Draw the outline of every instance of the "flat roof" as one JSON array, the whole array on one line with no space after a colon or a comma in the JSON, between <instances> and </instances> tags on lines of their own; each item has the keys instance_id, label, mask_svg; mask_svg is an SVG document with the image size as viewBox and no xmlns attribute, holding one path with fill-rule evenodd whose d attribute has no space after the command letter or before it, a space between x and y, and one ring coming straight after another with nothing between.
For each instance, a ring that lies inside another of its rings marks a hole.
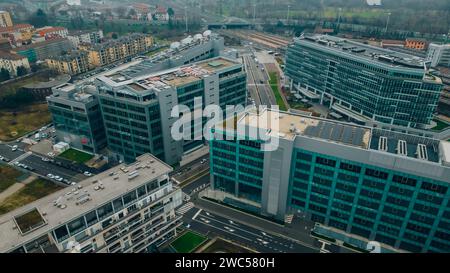
<instances>
[{"instance_id":1,"label":"flat roof","mask_svg":"<svg viewBox=\"0 0 450 273\"><path fill-rule=\"evenodd\" d=\"M443 141L436 139L403 133L382 129L363 126L351 123L332 120L309 116L300 113L284 112L268 108L259 111L259 113L253 108L244 113L240 113L237 118L229 119L221 122L215 125L216 128L228 131L235 130L237 126L241 125L245 128L250 127L263 129L266 135L294 141L297 136L304 136L323 140L357 148L380 151L434 163L441 163L450 165L450 153L446 153L443 147L450 148L450 143L441 144ZM385 149L380 148L380 138L385 138L386 142ZM399 146L403 142L405 142L404 155L400 154ZM446 159L440 156L440 152L448 155ZM425 157L419 159L419 153Z\"/></svg>"},{"instance_id":2,"label":"flat roof","mask_svg":"<svg viewBox=\"0 0 450 273\"><path fill-rule=\"evenodd\" d=\"M338 37L332 36L315 34L311 35L307 35L294 39L294 41L300 41L317 45L319 47L326 48L332 51L340 51L355 56L361 57L374 62L392 66L417 69L424 69L424 59L410 54L402 53L382 48L380 48Z\"/></svg>"},{"instance_id":3,"label":"flat roof","mask_svg":"<svg viewBox=\"0 0 450 273\"><path fill-rule=\"evenodd\" d=\"M157 72L150 73L130 79L127 79L119 73L121 71L116 71L112 74L99 76L98 79L108 85L112 85L116 87L125 86L129 87L130 91L134 91L141 92L145 90L149 90L153 88L160 89L166 86L172 86L176 87L200 80L204 77L218 72L218 71L237 65L241 64L237 62L220 56L214 58L201 61L195 63Z\"/></svg>"},{"instance_id":4,"label":"flat roof","mask_svg":"<svg viewBox=\"0 0 450 273\"><path fill-rule=\"evenodd\" d=\"M0 217L0 252L6 252L27 242L45 234L62 224L66 223L90 211L115 198L170 172L172 168L149 153L138 157L135 163L129 165L121 164L102 173L86 179L74 186L70 186L1 216ZM23 215L28 215L33 211L32 217L23 218Z\"/></svg>"}]
</instances>

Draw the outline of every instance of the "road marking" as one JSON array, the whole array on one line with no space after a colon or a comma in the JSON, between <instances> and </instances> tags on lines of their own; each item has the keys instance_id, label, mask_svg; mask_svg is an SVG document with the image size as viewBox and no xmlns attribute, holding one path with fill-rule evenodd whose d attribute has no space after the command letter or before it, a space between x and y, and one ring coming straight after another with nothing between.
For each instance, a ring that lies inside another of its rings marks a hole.
<instances>
[{"instance_id":1,"label":"road marking","mask_svg":"<svg viewBox=\"0 0 450 273\"><path fill-rule=\"evenodd\" d=\"M250 239L234 233L228 231L218 227L212 225L198 220L197 219L193 220L204 225L209 226L213 228L217 229L230 234L234 236L236 236L249 241L253 242L254 241Z\"/></svg>"},{"instance_id":2,"label":"road marking","mask_svg":"<svg viewBox=\"0 0 450 273\"><path fill-rule=\"evenodd\" d=\"M191 218L194 220L195 220L198 215L202 212L202 209L201 209L199 210L198 210L196 214Z\"/></svg>"},{"instance_id":3,"label":"road marking","mask_svg":"<svg viewBox=\"0 0 450 273\"><path fill-rule=\"evenodd\" d=\"M177 210L176 212L179 214L183 215L184 214L194 207L194 204L191 202L189 202L187 203L178 209Z\"/></svg>"}]
</instances>

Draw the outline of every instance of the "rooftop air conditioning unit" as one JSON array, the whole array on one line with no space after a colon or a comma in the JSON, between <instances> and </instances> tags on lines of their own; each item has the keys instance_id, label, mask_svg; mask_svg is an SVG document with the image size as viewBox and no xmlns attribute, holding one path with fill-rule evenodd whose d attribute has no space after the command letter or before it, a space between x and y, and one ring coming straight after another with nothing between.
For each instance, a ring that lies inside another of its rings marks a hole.
<instances>
[{"instance_id":1,"label":"rooftop air conditioning unit","mask_svg":"<svg viewBox=\"0 0 450 273\"><path fill-rule=\"evenodd\" d=\"M405 156L409 155L407 153L407 144L405 140L398 140L397 147L397 154L404 156Z\"/></svg>"},{"instance_id":2,"label":"rooftop air conditioning unit","mask_svg":"<svg viewBox=\"0 0 450 273\"><path fill-rule=\"evenodd\" d=\"M386 152L388 151L387 142L387 138L383 136L381 136L378 143L378 150Z\"/></svg>"},{"instance_id":3,"label":"rooftop air conditioning unit","mask_svg":"<svg viewBox=\"0 0 450 273\"><path fill-rule=\"evenodd\" d=\"M428 160L428 156L427 149L426 145L422 144L418 144L416 154L417 158L423 160Z\"/></svg>"}]
</instances>

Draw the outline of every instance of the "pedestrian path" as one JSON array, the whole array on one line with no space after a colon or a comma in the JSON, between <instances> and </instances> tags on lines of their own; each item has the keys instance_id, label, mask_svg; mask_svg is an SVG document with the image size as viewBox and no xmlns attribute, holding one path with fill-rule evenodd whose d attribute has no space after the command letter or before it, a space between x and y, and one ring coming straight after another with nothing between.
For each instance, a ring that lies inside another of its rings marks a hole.
<instances>
[{"instance_id":1,"label":"pedestrian path","mask_svg":"<svg viewBox=\"0 0 450 273\"><path fill-rule=\"evenodd\" d=\"M290 224L292 223L294 216L295 215L286 215L285 218L285 223Z\"/></svg>"},{"instance_id":2,"label":"pedestrian path","mask_svg":"<svg viewBox=\"0 0 450 273\"><path fill-rule=\"evenodd\" d=\"M179 214L183 215L184 214L190 210L194 207L194 203L193 202L189 202L179 208L176 212Z\"/></svg>"}]
</instances>

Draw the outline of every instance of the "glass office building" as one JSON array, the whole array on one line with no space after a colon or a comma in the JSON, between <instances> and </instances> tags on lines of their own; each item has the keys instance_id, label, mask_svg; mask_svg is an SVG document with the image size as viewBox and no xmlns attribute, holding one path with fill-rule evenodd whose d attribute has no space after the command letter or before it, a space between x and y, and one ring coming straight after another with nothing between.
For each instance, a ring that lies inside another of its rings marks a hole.
<instances>
[{"instance_id":1,"label":"glass office building","mask_svg":"<svg viewBox=\"0 0 450 273\"><path fill-rule=\"evenodd\" d=\"M265 110L261 112L249 111L238 118L237 125L247 128L257 127L279 141L278 148L272 151L261 151L260 146L267 142L256 139L250 140L247 135L238 135L237 131L218 124L212 129L213 139L210 143L211 169L211 197L283 221L288 214L304 213L310 220L348 236L354 236L369 241L377 241L388 247L413 252L450 252L450 147L449 142L362 126L272 110ZM279 115L279 130L254 121L264 120L263 115ZM215 140L224 133L242 138L233 140Z\"/></svg>"},{"instance_id":2,"label":"glass office building","mask_svg":"<svg viewBox=\"0 0 450 273\"><path fill-rule=\"evenodd\" d=\"M199 128L194 127L194 118L188 126L191 131L191 139L176 141L171 134L171 128L179 118L171 117L172 109L179 105L186 105L192 113L196 110L194 101L197 99L203 106L210 105L217 105L225 109L226 105L245 105L246 99L246 76L241 64L233 60L222 57L218 57L168 70L139 76L130 80L123 80L118 72L97 78L95 83L97 87L99 101L104 122L108 147L117 155L118 159L131 162L139 155L148 152L152 153L169 164L176 164L181 160L182 156L204 145L204 138L194 139L194 134L199 132L202 137L203 126ZM200 124L204 125L207 121L200 112Z\"/></svg>"},{"instance_id":3,"label":"glass office building","mask_svg":"<svg viewBox=\"0 0 450 273\"><path fill-rule=\"evenodd\" d=\"M428 73L429 64L421 58L339 38L325 35L313 35L298 38L288 47L286 59L286 74L290 81L290 88L309 100L317 101L324 105L358 123L365 124L376 122L419 128L426 128L430 126L439 98L443 86L441 79Z\"/></svg>"}]
</instances>

